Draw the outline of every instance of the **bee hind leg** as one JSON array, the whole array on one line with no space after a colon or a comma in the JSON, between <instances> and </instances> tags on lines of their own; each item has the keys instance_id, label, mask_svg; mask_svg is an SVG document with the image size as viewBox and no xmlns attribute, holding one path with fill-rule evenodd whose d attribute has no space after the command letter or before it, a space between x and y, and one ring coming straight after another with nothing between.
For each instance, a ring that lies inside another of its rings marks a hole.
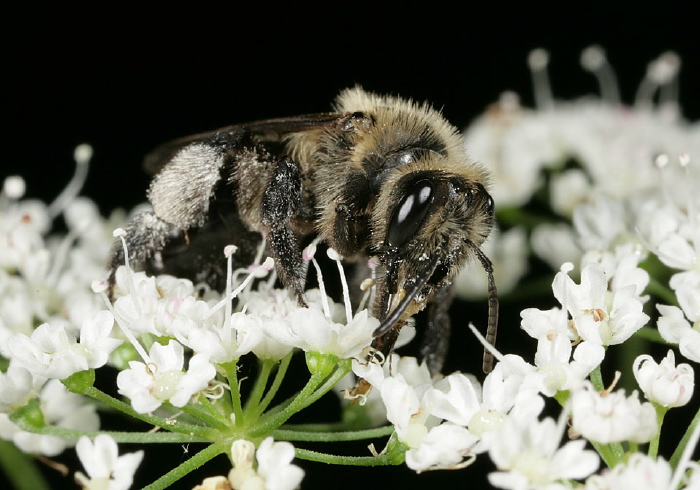
<instances>
[{"instance_id":1,"label":"bee hind leg","mask_svg":"<svg viewBox=\"0 0 700 490\"><path fill-rule=\"evenodd\" d=\"M267 241L272 251L276 264L277 271L283 284L294 291L300 306L306 306L303 293L306 273L306 269L301 254L301 247L298 239L291 227L291 221L296 215L301 203L302 195L300 170L290 157L284 157L279 160L265 189L262 202L262 222L267 230Z\"/></svg>"},{"instance_id":2,"label":"bee hind leg","mask_svg":"<svg viewBox=\"0 0 700 490\"><path fill-rule=\"evenodd\" d=\"M159 273L162 268L159 257L161 252L169 241L180 234L180 229L176 226L166 222L157 217L152 211L145 211L135 215L125 228L124 240L128 251L130 265L137 270L146 270L152 273ZM116 283L116 272L118 267L126 264L125 249L121 240L117 240L112 247L107 265L109 271L108 282L108 295L111 300L114 295Z\"/></svg>"}]
</instances>

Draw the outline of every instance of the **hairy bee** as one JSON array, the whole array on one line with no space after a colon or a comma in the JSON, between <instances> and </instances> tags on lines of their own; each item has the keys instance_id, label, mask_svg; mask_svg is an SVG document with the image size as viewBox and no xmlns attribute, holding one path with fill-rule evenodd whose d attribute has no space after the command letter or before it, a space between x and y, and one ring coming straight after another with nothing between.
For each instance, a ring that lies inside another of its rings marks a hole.
<instances>
[{"instance_id":1,"label":"hairy bee","mask_svg":"<svg viewBox=\"0 0 700 490\"><path fill-rule=\"evenodd\" d=\"M433 373L440 370L447 348L451 281L468 259L476 256L489 275L489 313L487 340L494 343L497 319L497 299L491 264L479 248L494 225L493 201L485 188L489 175L485 168L467 159L459 132L430 106L395 97L374 95L357 87L343 91L336 100L335 112L268 120L233 126L177 140L159 147L145 159L146 168L155 175L147 193L153 210L137 215L126 229L132 265L151 273L167 273L208 283L221 291L226 283L223 247L231 242L238 246L236 258L240 265L251 264L263 236L269 253L273 256L281 282L293 291L303 306L307 267L302 259L302 244L317 236L347 259L376 257L374 315L381 320L373 346L385 355L391 352L401 326L413 315L429 305L428 326L421 352ZM115 270L124 260L122 248L115 246L109 265L113 284ZM484 370L491 370L492 359L485 353Z\"/></svg>"}]
</instances>

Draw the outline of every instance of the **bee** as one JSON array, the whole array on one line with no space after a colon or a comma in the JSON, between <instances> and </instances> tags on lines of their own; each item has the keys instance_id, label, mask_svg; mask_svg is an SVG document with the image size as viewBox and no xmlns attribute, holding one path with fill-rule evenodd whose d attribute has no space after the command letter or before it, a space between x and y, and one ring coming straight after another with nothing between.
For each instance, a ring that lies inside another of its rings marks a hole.
<instances>
[{"instance_id":1,"label":"bee","mask_svg":"<svg viewBox=\"0 0 700 490\"><path fill-rule=\"evenodd\" d=\"M304 295L307 268L301 256L304 244L317 237L348 260L366 264L368 258L375 258L373 314L380 320L372 347L386 357L392 351L400 329L410 317L428 306L428 320L420 353L433 373L439 372L446 354L450 327L451 282L468 259L477 258L488 274L489 298L488 342L495 343L498 303L491 262L480 249L494 225L494 203L486 188L490 175L485 167L468 159L459 131L429 104L369 93L357 86L340 92L332 112L251 122L179 139L159 147L146 157L145 166L154 176L147 194L153 210L136 215L125 231L132 266L153 274L170 273L223 290L226 283L226 266L221 250L231 242L239 247L235 256L240 266L251 264L263 238L282 284L294 292L300 306L306 306ZM108 264L112 286L116 268L125 262L123 249L115 244ZM483 368L490 372L494 360L485 349Z\"/></svg>"}]
</instances>

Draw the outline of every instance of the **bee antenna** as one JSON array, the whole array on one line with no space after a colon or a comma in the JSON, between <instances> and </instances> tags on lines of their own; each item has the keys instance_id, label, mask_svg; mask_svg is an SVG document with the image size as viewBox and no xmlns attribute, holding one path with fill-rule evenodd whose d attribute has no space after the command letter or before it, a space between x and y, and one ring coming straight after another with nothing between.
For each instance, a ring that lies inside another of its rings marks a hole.
<instances>
[{"instance_id":1,"label":"bee antenna","mask_svg":"<svg viewBox=\"0 0 700 490\"><path fill-rule=\"evenodd\" d=\"M383 335L391 329L398 321L400 317L408 307L411 302L418 295L437 267L440 258L440 254L435 254L432 260L417 279L413 286L406 294L397 307L390 313L388 317L383 320L381 325L372 333L375 338Z\"/></svg>"},{"instance_id":2,"label":"bee antenna","mask_svg":"<svg viewBox=\"0 0 700 490\"><path fill-rule=\"evenodd\" d=\"M493 274L493 267L491 262L487 256L477 247L473 243L468 242L472 247L481 264L488 276L488 304L489 310L487 328L485 339L490 345L495 346L498 326L499 304L497 290ZM489 373L493 370L494 364L494 355L485 348L482 363L482 369L485 374Z\"/></svg>"}]
</instances>

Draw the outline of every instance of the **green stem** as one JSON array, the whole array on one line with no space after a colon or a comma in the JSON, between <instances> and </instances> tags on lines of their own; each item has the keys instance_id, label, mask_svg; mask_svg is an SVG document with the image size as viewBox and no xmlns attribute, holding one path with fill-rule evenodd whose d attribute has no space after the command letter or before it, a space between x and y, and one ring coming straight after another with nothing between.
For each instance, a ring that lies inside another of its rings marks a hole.
<instances>
[{"instance_id":1,"label":"green stem","mask_svg":"<svg viewBox=\"0 0 700 490\"><path fill-rule=\"evenodd\" d=\"M61 427L50 425L39 427L26 423L23 419L17 419L15 422L18 427L25 431L38 434L58 437L68 439L76 440L82 436L86 436L92 439L101 434L106 434L112 436L116 442L129 443L180 443L203 442L208 442L211 440L207 438L196 437L188 434L171 432L134 432L112 431L97 430L93 431L69 429Z\"/></svg>"},{"instance_id":2,"label":"green stem","mask_svg":"<svg viewBox=\"0 0 700 490\"><path fill-rule=\"evenodd\" d=\"M349 359L345 359L338 362L338 363L331 375L324 379L323 375L315 373L311 375L311 377L304 388L282 409L269 412L260 418L259 423L255 428L250 431L251 437L262 436L278 428L284 423L293 415L307 407L318 400L335 386L339 380L347 374L351 368L351 363Z\"/></svg>"},{"instance_id":3,"label":"green stem","mask_svg":"<svg viewBox=\"0 0 700 490\"><path fill-rule=\"evenodd\" d=\"M605 389L602 378L601 368L599 364L590 374L589 376L595 390L597 391L601 391Z\"/></svg>"},{"instance_id":4,"label":"green stem","mask_svg":"<svg viewBox=\"0 0 700 490\"><path fill-rule=\"evenodd\" d=\"M197 400L210 416L215 418L226 427L230 426L229 425L229 419L213 404L212 404L211 400L202 394L200 394Z\"/></svg>"},{"instance_id":5,"label":"green stem","mask_svg":"<svg viewBox=\"0 0 700 490\"><path fill-rule=\"evenodd\" d=\"M323 380L322 376L313 374L302 390L281 410L273 412L269 412L261 417L257 426L250 432L250 436L255 437L264 435L279 427L293 415L307 406L306 402L313 394Z\"/></svg>"},{"instance_id":6,"label":"green stem","mask_svg":"<svg viewBox=\"0 0 700 490\"><path fill-rule=\"evenodd\" d=\"M608 468L613 468L621 459L615 453L613 449L611 444L604 444L591 441L592 445Z\"/></svg>"},{"instance_id":7,"label":"green stem","mask_svg":"<svg viewBox=\"0 0 700 490\"><path fill-rule=\"evenodd\" d=\"M384 437L391 435L394 430L393 426L385 426L377 428L352 431L343 431L333 432L327 431L321 432L317 430L314 424L305 424L297 427L280 429L275 430L272 434L275 440L300 441L311 442L330 442L349 441L369 439ZM317 424L322 427L333 424Z\"/></svg>"},{"instance_id":8,"label":"green stem","mask_svg":"<svg viewBox=\"0 0 700 490\"><path fill-rule=\"evenodd\" d=\"M265 396L256 409L251 418L253 420L258 419L271 403L278 391L281 385L291 361L293 351L290 351L281 361L274 379L270 388Z\"/></svg>"},{"instance_id":9,"label":"green stem","mask_svg":"<svg viewBox=\"0 0 700 490\"><path fill-rule=\"evenodd\" d=\"M697 426L700 421L700 409L696 413L694 417L686 430L686 431L669 461L672 468L676 468L683 454L685 449L692 437L695 430Z\"/></svg>"},{"instance_id":10,"label":"green stem","mask_svg":"<svg viewBox=\"0 0 700 490\"><path fill-rule=\"evenodd\" d=\"M224 453L227 449L226 445L222 443L215 443L210 445L187 460L152 483L142 490L161 490L169 487L186 475L200 467L204 464L220 454Z\"/></svg>"},{"instance_id":11,"label":"green stem","mask_svg":"<svg viewBox=\"0 0 700 490\"><path fill-rule=\"evenodd\" d=\"M250 418L250 415L256 413L266 388L272 369L276 363L273 361L265 359L259 363L260 371L256 379L255 384L245 405L244 412L244 417L246 420Z\"/></svg>"},{"instance_id":12,"label":"green stem","mask_svg":"<svg viewBox=\"0 0 700 490\"><path fill-rule=\"evenodd\" d=\"M227 378L231 394L231 399L236 425L243 423L243 412L237 373L237 361L232 361L221 365L225 371L225 374Z\"/></svg>"},{"instance_id":13,"label":"green stem","mask_svg":"<svg viewBox=\"0 0 700 490\"><path fill-rule=\"evenodd\" d=\"M348 456L332 455L295 447L295 455L300 459L331 464L350 466L378 466L398 464L394 455L386 454L381 454L377 456Z\"/></svg>"},{"instance_id":14,"label":"green stem","mask_svg":"<svg viewBox=\"0 0 700 490\"><path fill-rule=\"evenodd\" d=\"M625 456L625 450L621 442L615 442L609 444L610 447L615 458L615 465L623 461Z\"/></svg>"},{"instance_id":15,"label":"green stem","mask_svg":"<svg viewBox=\"0 0 700 490\"><path fill-rule=\"evenodd\" d=\"M215 434L210 428L191 425L178 422L174 423L172 419L166 419L152 415L137 413L130 405L111 396L94 387L88 387L80 391L80 393L103 403L132 417L147 423L161 428L170 432L175 432L199 437L210 441Z\"/></svg>"},{"instance_id":16,"label":"green stem","mask_svg":"<svg viewBox=\"0 0 700 490\"><path fill-rule=\"evenodd\" d=\"M658 453L659 444L661 433L661 429L665 415L668 410L668 408L659 405L655 404L657 419L657 424L658 430L656 435L652 439L649 444L648 451L648 456L656 460Z\"/></svg>"},{"instance_id":17,"label":"green stem","mask_svg":"<svg viewBox=\"0 0 700 490\"><path fill-rule=\"evenodd\" d=\"M19 450L12 442L0 439L0 468L2 468L2 474L6 476L13 489L18 490L51 490L31 456Z\"/></svg>"},{"instance_id":18,"label":"green stem","mask_svg":"<svg viewBox=\"0 0 700 490\"><path fill-rule=\"evenodd\" d=\"M345 359L339 361L335 370L313 394L307 399L305 404L300 408L303 409L310 405L319 399L333 388L351 369L351 359Z\"/></svg>"},{"instance_id":19,"label":"green stem","mask_svg":"<svg viewBox=\"0 0 700 490\"><path fill-rule=\"evenodd\" d=\"M191 404L187 404L182 407L177 407L185 413L203 422L211 427L216 429L219 431L224 431L228 429L229 425L218 417L212 416L206 408L200 405ZM201 395L203 399L203 395Z\"/></svg>"}]
</instances>

